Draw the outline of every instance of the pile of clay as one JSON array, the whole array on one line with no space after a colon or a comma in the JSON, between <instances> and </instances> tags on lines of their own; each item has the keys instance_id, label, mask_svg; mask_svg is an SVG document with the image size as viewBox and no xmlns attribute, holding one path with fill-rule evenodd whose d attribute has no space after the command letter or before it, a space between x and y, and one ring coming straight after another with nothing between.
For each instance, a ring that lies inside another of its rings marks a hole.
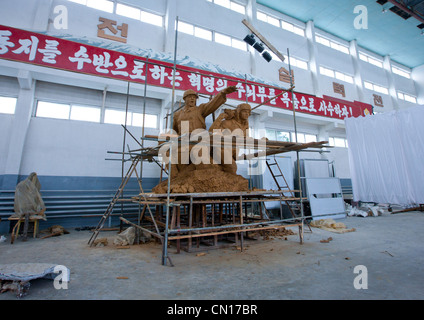
<instances>
[{"instance_id":1,"label":"pile of clay","mask_svg":"<svg viewBox=\"0 0 424 320\"><path fill-rule=\"evenodd\" d=\"M170 193L196 193L219 192L238 192L249 191L249 181L243 177L239 175L221 170L218 169L213 166L212 167L199 169L189 170L178 174L175 178L171 178L170 189ZM163 194L168 192L168 180L165 180L152 189L153 193Z\"/></svg>"}]
</instances>

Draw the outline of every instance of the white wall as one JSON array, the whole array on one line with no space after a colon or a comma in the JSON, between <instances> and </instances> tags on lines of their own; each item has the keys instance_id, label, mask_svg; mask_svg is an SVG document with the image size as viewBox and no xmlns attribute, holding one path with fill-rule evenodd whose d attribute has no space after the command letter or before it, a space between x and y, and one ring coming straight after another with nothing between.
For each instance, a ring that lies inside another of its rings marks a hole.
<instances>
[{"instance_id":1,"label":"white wall","mask_svg":"<svg viewBox=\"0 0 424 320\"><path fill-rule=\"evenodd\" d=\"M250 5L245 16L205 0L166 0L148 1L126 0L125 4L136 6L146 11L164 16L164 28L121 16L97 10L64 0L2 0L0 15L1 24L13 27L94 43L107 40L97 38L97 26L101 16L129 25L127 48L149 50L173 54L175 35L174 26L176 17L183 21L242 40L250 31L240 22L246 18L284 55L290 50L290 56L309 62L309 67L318 67L318 72L292 67L295 75L295 91L318 96L326 95L352 101L356 100L372 104L374 91L362 88L361 81L369 81L392 89L390 95L378 94L383 97L384 107L376 109L383 112L414 105L396 98L395 90L417 96L419 103L424 104L424 66L412 69L412 80L404 78L360 60L355 56L342 53L315 42L313 35L317 32L348 46L356 46L353 42L349 43L314 28L313 22L304 23L258 4L253 0L241 1ZM56 176L119 177L121 173L121 162L104 160L111 157L106 151L121 151L123 134L122 126L74 121L34 118L34 108L42 90L53 101L81 103L98 105L102 104L102 91L107 87L106 106L124 107L123 100L126 88L125 82L0 60L0 95L17 97L19 101L16 115L0 115L0 175L25 175L37 170L40 175ZM224 70L250 74L265 81L276 83L286 89L289 85L278 80L278 69L282 66L288 69L288 62L272 61L268 63L255 50L243 51L178 32L177 56L219 66ZM269 107L260 109L253 118L256 126L290 131L294 129L292 114L286 110L273 109ZM328 125L338 121L327 118L297 114L297 132L316 134L320 140L333 136ZM327 158L335 163L337 174L343 178L350 178L347 148L333 148L330 153L301 153L302 158ZM346 94L345 99L333 92L332 83L341 81L318 74L320 65L354 76L358 82L354 84L344 83ZM170 90L149 89L147 111L163 116L169 106L171 98ZM256 8L308 30L306 38L256 19ZM55 29L53 22L56 15L53 11L57 5L66 5L68 16L68 30ZM159 166L149 163L144 166L144 176L156 178L159 174ZM141 86L131 92L131 105L139 105L143 94ZM392 64L389 57L381 57L358 47L360 51ZM342 128L336 136L346 137ZM130 128L140 136L139 128ZM25 84L33 83L33 87L23 88ZM127 138L128 143L135 145L131 138ZM271 116L263 116L271 109ZM157 130L147 131L156 135ZM117 43L110 41L111 48ZM50 85L46 82L57 82ZM16 148L10 145L16 143Z\"/></svg>"},{"instance_id":2,"label":"white wall","mask_svg":"<svg viewBox=\"0 0 424 320\"><path fill-rule=\"evenodd\" d=\"M16 111L14 115L0 114L0 176L26 176L32 172L37 172L38 176L63 177L121 177L122 166L120 154L109 154L108 151L119 152L123 151L124 129L119 125L69 120L43 118L34 116L36 105L38 100L62 103L70 103L101 107L103 102L103 91L85 87L80 87L34 80L28 89L20 88L16 78L8 77L0 77L0 95L17 95ZM105 107L109 107L125 110L126 106L126 93L106 91ZM142 113L144 108L143 94L133 95L138 90L130 90L128 110ZM146 113L161 115L162 104L160 100L152 98L146 98ZM153 163L143 163L143 176L147 178L158 177L160 173L159 167ZM127 132L125 138L125 151L129 145L131 150L141 148ZM142 137L142 128L128 126L128 130L137 138ZM159 129L145 128L144 134L159 135ZM10 181L6 179L3 183L6 189L11 189ZM155 142L146 141L144 146L154 146ZM127 170L130 162L126 162L125 170ZM114 159L118 161L109 161L105 159ZM80 78L85 79L87 75ZM27 82L23 81L21 86Z\"/></svg>"},{"instance_id":3,"label":"white wall","mask_svg":"<svg viewBox=\"0 0 424 320\"><path fill-rule=\"evenodd\" d=\"M424 105L424 65L417 67L412 70L412 78L415 82L416 87L418 95L418 104Z\"/></svg>"},{"instance_id":4,"label":"white wall","mask_svg":"<svg viewBox=\"0 0 424 320\"><path fill-rule=\"evenodd\" d=\"M10 139L11 131L12 122L13 124L14 115L4 114L0 114L0 138L1 136L0 143L0 175L4 174L7 160L8 156L9 143Z\"/></svg>"},{"instance_id":5,"label":"white wall","mask_svg":"<svg viewBox=\"0 0 424 320\"><path fill-rule=\"evenodd\" d=\"M43 176L71 176L94 177L121 177L121 162L104 160L108 158L121 159L121 155L113 155L106 152L111 151L122 152L124 130L120 125L90 123L90 122L40 118L32 118L29 128L22 161L20 174L26 175L34 171ZM145 177L154 177L159 175L159 167L154 164L146 163L143 167ZM126 142L132 150L139 148L135 141L127 133ZM128 127L129 132L136 133L141 128ZM147 129L145 134L157 134L157 130Z\"/></svg>"}]
</instances>

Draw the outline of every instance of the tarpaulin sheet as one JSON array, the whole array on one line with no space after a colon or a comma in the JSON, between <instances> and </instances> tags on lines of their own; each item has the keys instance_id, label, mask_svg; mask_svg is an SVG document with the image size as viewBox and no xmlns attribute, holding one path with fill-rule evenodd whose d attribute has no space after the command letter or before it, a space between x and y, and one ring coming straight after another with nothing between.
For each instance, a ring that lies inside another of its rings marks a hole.
<instances>
[{"instance_id":1,"label":"tarpaulin sheet","mask_svg":"<svg viewBox=\"0 0 424 320\"><path fill-rule=\"evenodd\" d=\"M349 158L349 163L352 181L353 201L385 203L409 206L424 203L424 190L423 186L424 176L424 107L418 106L405 109L363 117L345 119Z\"/></svg>"},{"instance_id":2,"label":"tarpaulin sheet","mask_svg":"<svg viewBox=\"0 0 424 320\"><path fill-rule=\"evenodd\" d=\"M11 264L6 264L0 265L0 280L7 280L20 281L24 282L39 278L47 278L52 276L51 274L58 275L54 274L54 270L57 265L56 264L38 263L13 263Z\"/></svg>"}]
</instances>

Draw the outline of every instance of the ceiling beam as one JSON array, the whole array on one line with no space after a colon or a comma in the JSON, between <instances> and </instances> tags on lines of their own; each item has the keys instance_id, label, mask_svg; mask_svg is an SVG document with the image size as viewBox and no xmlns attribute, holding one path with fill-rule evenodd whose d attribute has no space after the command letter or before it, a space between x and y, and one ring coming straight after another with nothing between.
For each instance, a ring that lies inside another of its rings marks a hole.
<instances>
[{"instance_id":1,"label":"ceiling beam","mask_svg":"<svg viewBox=\"0 0 424 320\"><path fill-rule=\"evenodd\" d=\"M246 27L262 41L262 43L266 45L283 63L285 59L284 57L268 40L263 36L245 19L243 19L242 22Z\"/></svg>"},{"instance_id":2,"label":"ceiling beam","mask_svg":"<svg viewBox=\"0 0 424 320\"><path fill-rule=\"evenodd\" d=\"M421 22L424 23L424 18L423 18L419 15L413 11L411 10L401 3L395 0L387 0L395 6L402 10L406 12Z\"/></svg>"}]
</instances>

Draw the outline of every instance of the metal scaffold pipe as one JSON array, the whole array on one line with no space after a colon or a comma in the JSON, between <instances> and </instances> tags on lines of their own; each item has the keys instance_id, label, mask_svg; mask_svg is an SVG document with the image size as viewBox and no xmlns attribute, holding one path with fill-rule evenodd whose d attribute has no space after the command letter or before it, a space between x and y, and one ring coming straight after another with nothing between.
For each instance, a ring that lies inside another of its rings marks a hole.
<instances>
[{"instance_id":1,"label":"metal scaffold pipe","mask_svg":"<svg viewBox=\"0 0 424 320\"><path fill-rule=\"evenodd\" d=\"M166 213L165 228L165 232L163 244L163 248L162 265L166 265L168 258L169 260L167 247L168 243L169 220L170 210L170 189L171 173L172 161L170 156L168 167L168 177L167 200ZM173 111L174 107L175 95L175 87L176 65L177 51L178 29L178 22L179 20L177 15L176 19L175 32L174 55L173 79L172 82L172 94L171 113L171 117L169 127L172 129L174 112ZM172 143L169 151L172 156Z\"/></svg>"}]
</instances>

